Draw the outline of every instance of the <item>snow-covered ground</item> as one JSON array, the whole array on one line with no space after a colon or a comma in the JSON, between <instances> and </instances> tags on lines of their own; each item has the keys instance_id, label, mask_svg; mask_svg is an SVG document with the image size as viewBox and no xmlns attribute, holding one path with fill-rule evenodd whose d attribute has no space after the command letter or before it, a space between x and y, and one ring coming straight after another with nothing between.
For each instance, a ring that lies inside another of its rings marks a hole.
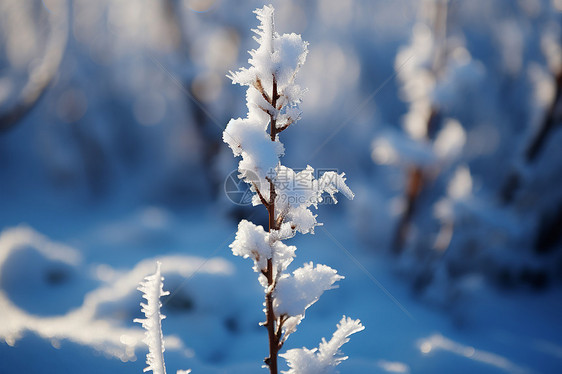
<instances>
[{"instance_id":1,"label":"snow-covered ground","mask_svg":"<svg viewBox=\"0 0 562 374\"><path fill-rule=\"evenodd\" d=\"M137 289L139 282L155 270L157 260L161 261L165 287L172 295L163 299L163 326L167 347L165 354L168 371L191 368L197 373L258 373L267 348L267 333L258 323L262 320L262 291L246 260L231 255L228 245L234 238L237 222L224 218L214 206L198 206L183 212L174 212L158 206L118 207L103 205L71 215L51 211L18 226L18 219L2 215L2 233L0 237L0 323L2 373L57 373L142 372L146 348L141 341L144 330L132 320L140 317L141 294ZM470 291L449 310L435 307L413 297L406 284L398 280L389 260L356 242L339 215L330 215L313 236L295 238L290 243L298 246L296 265L312 260L337 268L345 278L338 289L329 291L309 310L297 333L291 336L284 349L317 346L322 337L329 338L343 314L360 319L367 329L355 335L343 349L350 358L339 366L342 373L421 373L557 373L562 366L562 290L555 288L539 293L522 291L499 292L476 281L469 285Z\"/></svg>"}]
</instances>

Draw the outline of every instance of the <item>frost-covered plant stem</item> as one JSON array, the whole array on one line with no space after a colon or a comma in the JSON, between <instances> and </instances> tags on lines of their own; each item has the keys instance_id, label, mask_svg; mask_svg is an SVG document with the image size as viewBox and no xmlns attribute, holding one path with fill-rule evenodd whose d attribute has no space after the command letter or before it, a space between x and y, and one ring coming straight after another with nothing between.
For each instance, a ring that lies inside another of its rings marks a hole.
<instances>
[{"instance_id":1,"label":"frost-covered plant stem","mask_svg":"<svg viewBox=\"0 0 562 374\"><path fill-rule=\"evenodd\" d=\"M277 374L279 352L289 335L295 332L297 326L304 317L306 309L316 302L323 292L333 288L334 283L343 278L328 266L309 263L289 274L285 272L295 256L295 247L282 243L298 233L314 233L314 227L319 224L309 207L317 207L322 200L322 193L329 193L335 201L334 194L339 191L351 199L353 194L346 184L343 173L326 172L316 180L313 167L308 166L299 173L281 164L280 158L285 152L278 135L296 122L301 114L298 107L304 91L295 82L296 74L306 59L308 43L296 34L277 34L274 29L273 7L266 6L255 11L261 23L256 32L256 40L260 46L250 52L250 68L244 68L229 75L233 82L248 87L246 96L248 109L248 117L233 119L229 122L222 138L231 148L235 156L242 156L238 169L240 173L239 178L248 183L255 194L252 201L254 205L263 205L268 213L268 231L246 220L240 221L235 241L230 245L234 255L252 259L265 293L265 326L268 332L269 354L265 362L271 374ZM329 362L335 366L337 362L336 358Z\"/></svg>"},{"instance_id":2,"label":"frost-covered plant stem","mask_svg":"<svg viewBox=\"0 0 562 374\"><path fill-rule=\"evenodd\" d=\"M160 297L169 295L169 292L163 290L163 279L160 271L161 263L157 261L157 269L155 274L148 276L140 285L138 289L143 293L143 297L147 300L146 304L141 303L142 311L145 315L146 319L135 319L134 322L141 323L143 328L146 329L145 337L144 341L149 348L149 352L146 357L146 361L148 366L144 371L148 371L152 370L154 374L166 374L165 363L163 355L164 349L165 351L161 321L166 317L160 313L161 306Z\"/></svg>"},{"instance_id":3,"label":"frost-covered plant stem","mask_svg":"<svg viewBox=\"0 0 562 374\"><path fill-rule=\"evenodd\" d=\"M267 268L261 273L266 277L268 285L268 290L265 297L265 312L266 316L265 327L267 328L269 340L269 356L265 361L269 368L271 373L278 373L278 353L283 344L281 342L283 319L275 315L273 304L273 293L275 289L275 282L273 274L273 262L271 258L267 260ZM276 197L275 186L272 180L266 176L270 189L269 201L265 199L257 185L254 186L262 204L266 208L268 213L269 231L278 230L282 217L276 217L275 212L275 201ZM270 104L272 108L277 108L277 103L279 96L277 88L277 79L274 73L272 76L272 90L271 95L266 94L260 79L256 80L255 87L261 94L264 99ZM277 134L288 128L291 123L289 122L280 129L277 128L277 121L276 114L272 111L266 111L270 118L270 138L272 142L275 142ZM273 26L273 13L272 12L270 21ZM273 28L270 35L273 39ZM272 54L272 45L269 50Z\"/></svg>"},{"instance_id":4,"label":"frost-covered plant stem","mask_svg":"<svg viewBox=\"0 0 562 374\"><path fill-rule=\"evenodd\" d=\"M155 374L166 374L165 360L163 354L165 350L164 338L162 331L162 320L166 318L161 312L162 305L160 298L171 293L163 290L163 278L161 274L161 263L157 261L157 268L155 273L146 277L137 289L143 293L143 298L146 299L146 303L141 303L141 309L146 318L142 319L134 319L133 322L142 324L142 327L146 330L144 342L148 345L149 351L146 357L146 362L148 366L143 370L144 372L151 371ZM192 370L178 370L176 374L190 374Z\"/></svg>"},{"instance_id":5,"label":"frost-covered plant stem","mask_svg":"<svg viewBox=\"0 0 562 374\"><path fill-rule=\"evenodd\" d=\"M275 315L273 304L273 293L275 289L275 282L273 274L273 262L271 258L267 260L267 266L265 270L262 270L262 274L267 278L268 290L265 297L266 317L265 325L268 331L269 343L269 357L264 361L270 369L271 373L277 373L277 369L278 353L281 347L280 340L282 332L282 320ZM275 215L275 201L276 195L274 183L269 177L265 177L269 183L270 191L269 201L265 199L257 185L254 182L253 186L262 204L268 210L269 233L279 229L277 219ZM272 108L276 108L279 95L277 91L277 80L274 74L272 77L272 92L269 96L264 90L260 80L258 79L255 84L256 88L262 95L265 100L270 104ZM270 135L271 141L275 142L278 131L276 124L276 118L274 113L268 112L270 119Z\"/></svg>"}]
</instances>

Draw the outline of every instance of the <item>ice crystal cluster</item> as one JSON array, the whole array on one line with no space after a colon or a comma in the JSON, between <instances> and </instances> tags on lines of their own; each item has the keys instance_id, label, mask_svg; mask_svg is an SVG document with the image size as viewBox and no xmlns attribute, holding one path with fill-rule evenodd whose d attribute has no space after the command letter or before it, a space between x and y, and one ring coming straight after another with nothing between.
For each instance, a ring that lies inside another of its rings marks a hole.
<instances>
[{"instance_id":1,"label":"ice crystal cluster","mask_svg":"<svg viewBox=\"0 0 562 374\"><path fill-rule=\"evenodd\" d=\"M338 372L334 368L342 361L348 358L340 355L339 349L349 340L349 336L364 329L364 326L358 321L344 316L338 325L336 331L329 342L323 338L318 348L310 350L305 348L299 349L292 349L282 355L287 360L290 370L285 374L334 374Z\"/></svg>"},{"instance_id":2,"label":"ice crystal cluster","mask_svg":"<svg viewBox=\"0 0 562 374\"><path fill-rule=\"evenodd\" d=\"M325 265L309 263L289 273L287 269L295 257L296 247L287 245L282 241L292 237L297 233L314 233L314 228L320 224L314 211L323 200L323 194L329 194L335 200L334 194L340 192L350 199L355 196L346 184L344 174L331 171L318 176L310 165L299 172L280 164L280 157L284 155L284 147L278 135L302 118L299 106L305 90L296 83L297 73L306 60L308 45L297 33L278 35L274 27L273 6L266 6L255 11L260 22L258 29L254 30L259 47L250 52L249 67L229 74L234 84L247 86L246 98L248 110L247 118L231 119L223 133L223 139L233 151L234 156L242 156L238 168L240 178L249 184L253 194L253 204L266 206L269 216L269 231L247 220L240 221L234 242L230 245L234 255L252 259L261 284L266 295L265 310L267 320L264 324L270 332L270 347L280 348L304 317L306 309L316 302L324 291L334 288L334 284L342 278L335 270ZM305 349L288 351L286 358L290 361L309 360L310 364L304 372L292 365L290 373L325 373L323 368L336 366L342 359L336 357L337 349L329 349L331 343L323 343L318 352ZM347 325L361 326L358 321L345 320L336 334L344 336ZM270 352L271 356L265 363L272 369L271 358L277 354ZM346 341L338 339L337 348Z\"/></svg>"}]
</instances>

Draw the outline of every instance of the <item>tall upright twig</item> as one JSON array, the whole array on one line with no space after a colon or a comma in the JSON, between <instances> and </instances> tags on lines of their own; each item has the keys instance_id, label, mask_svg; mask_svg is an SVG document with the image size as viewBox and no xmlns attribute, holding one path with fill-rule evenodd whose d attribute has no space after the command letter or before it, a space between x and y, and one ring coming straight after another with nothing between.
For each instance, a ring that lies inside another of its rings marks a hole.
<instances>
[{"instance_id":1,"label":"tall upright twig","mask_svg":"<svg viewBox=\"0 0 562 374\"><path fill-rule=\"evenodd\" d=\"M249 112L246 118L231 119L224 132L223 139L231 148L235 156L242 156L239 166L240 178L251 185L256 194L253 202L262 204L267 210L269 227L268 231L246 220L240 222L235 241L231 245L234 254L254 260L254 270L260 274L259 279L265 291L265 326L268 332L269 354L264 360L271 374L277 374L279 352L288 336L294 332L304 316L306 309L316 302L323 292L332 288L334 283L343 278L328 266L309 263L289 274L285 271L295 256L296 247L287 245L282 242L300 232L304 234L311 233L318 224L309 207L317 207L322 200L322 194L326 192L333 196L337 191L352 199L354 195L345 183L344 173L326 172L317 180L313 175L314 169L309 166L298 173L280 163L284 149L278 135L300 118L299 105L303 91L295 82L295 77L306 57L308 44L297 34L277 34L274 29L273 7L266 6L255 11L261 23L255 31L260 48L250 51L250 69L243 68L230 76L234 83L248 86L247 97ZM296 190L284 185L303 181L308 187L304 190ZM326 365L335 366L339 362L331 357Z\"/></svg>"},{"instance_id":2,"label":"tall upright twig","mask_svg":"<svg viewBox=\"0 0 562 374\"><path fill-rule=\"evenodd\" d=\"M269 287L269 290L266 295L266 327L268 331L269 343L269 356L265 361L269 368L271 373L278 373L278 353L280 348L278 331L282 330L278 319L275 315L273 307L273 292L275 287L273 275L273 267L272 260L268 258L266 275ZM268 178L270 189L270 194L269 203L265 206L268 212L269 230L270 234L274 230L278 230L277 220L275 213L275 199L276 197L275 186L272 180ZM277 81L275 75L273 75L272 93L270 97L270 103L273 108L277 108L277 100L279 96L277 90ZM269 113L270 117L270 136L272 141L275 141L277 135L276 120L274 113Z\"/></svg>"}]
</instances>

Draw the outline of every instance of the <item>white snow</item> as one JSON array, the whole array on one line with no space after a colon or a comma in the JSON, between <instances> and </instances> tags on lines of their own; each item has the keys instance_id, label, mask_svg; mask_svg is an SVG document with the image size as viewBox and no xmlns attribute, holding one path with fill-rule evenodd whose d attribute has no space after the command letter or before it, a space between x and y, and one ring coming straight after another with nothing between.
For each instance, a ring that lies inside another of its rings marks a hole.
<instances>
[{"instance_id":1,"label":"white snow","mask_svg":"<svg viewBox=\"0 0 562 374\"><path fill-rule=\"evenodd\" d=\"M242 156L239 166L239 171L242 177L247 183L260 182L266 186L265 179L275 168L279 162L279 157L284 153L283 146L280 142L272 142L265 131L265 127L259 122L248 119L236 119L229 122L224 132L223 137L224 141L228 143L235 156ZM259 180L255 180L255 176L259 176Z\"/></svg>"},{"instance_id":2,"label":"white snow","mask_svg":"<svg viewBox=\"0 0 562 374\"><path fill-rule=\"evenodd\" d=\"M243 257L244 258L252 258L254 261L254 271L259 272L267 267L267 260L272 258L272 250L268 240L268 235L265 231L262 226L258 226L246 220L242 220L239 224L235 240L230 246L234 255Z\"/></svg>"},{"instance_id":3,"label":"white snow","mask_svg":"<svg viewBox=\"0 0 562 374\"><path fill-rule=\"evenodd\" d=\"M331 197L333 202L337 204L337 200L334 195L338 192L342 192L348 199L354 199L354 194L346 183L345 173L338 174L332 171L324 172L318 180L314 178L315 170L309 165L301 171L297 172L290 168L280 165L277 169L276 179L274 180L277 194L276 203L276 210L281 214L286 215L286 220L295 230L304 234L314 232L314 227L320 224L316 220L317 215L313 214L309 207L313 206L317 208L319 203L323 202L322 193L328 193Z\"/></svg>"},{"instance_id":4,"label":"white snow","mask_svg":"<svg viewBox=\"0 0 562 374\"><path fill-rule=\"evenodd\" d=\"M255 40L260 44L258 48L250 52L250 68L243 68L236 72L231 72L229 76L234 84L248 86L247 97L247 103L249 111L248 118L258 118L267 122L267 116L264 116L262 108L269 110L274 113L276 118L280 115L284 114L290 117L295 121L300 117L300 111L294 107L302 100L303 90L294 82L298 71L305 61L308 51L308 43L304 42L299 35L293 33L280 35L274 32L273 7L266 6L255 11L260 22L258 29L253 30L256 34ZM275 75L280 95L280 103L285 108L281 111L271 107L256 88L258 80L266 94L271 96L273 85L273 77Z\"/></svg>"},{"instance_id":5,"label":"white snow","mask_svg":"<svg viewBox=\"0 0 562 374\"><path fill-rule=\"evenodd\" d=\"M444 123L442 128L439 132L433 144L433 149L438 158L444 163L455 160L461 154L466 141L466 132L458 120L452 119L447 119Z\"/></svg>"},{"instance_id":6,"label":"white snow","mask_svg":"<svg viewBox=\"0 0 562 374\"><path fill-rule=\"evenodd\" d=\"M126 362L136 360L135 350L142 347L143 329L128 327L116 316L120 316L130 300L132 308L137 309L139 299L135 290L143 276L153 271L155 260L149 259L139 262L135 268L127 272L121 273L106 266L93 266L93 269L83 268L79 261L81 256L76 249L52 241L28 227L17 227L4 230L0 235L0 274L7 274L7 267L10 261L26 248L32 248L44 256L44 260L36 266L29 264L39 272L38 277L44 276L43 272L53 268L61 261L70 265L77 279L71 279L72 282L84 283L90 273L105 277L108 283L81 295L82 303L75 308L53 316L36 315L27 311L12 301L11 289L17 286L3 282L0 292L0 317L5 323L0 324L0 338L11 346L17 345L18 341L33 333L57 345L66 341L89 347ZM212 275L224 275L233 273L232 264L222 259L204 259L192 256L170 256L158 258L169 274L177 274L185 278L196 272ZM34 300L56 296L56 286L46 285L38 295L29 290L18 290ZM177 335L166 336L167 348L172 351L186 351L186 347ZM80 287L66 287L62 290L72 293L84 292Z\"/></svg>"},{"instance_id":7,"label":"white snow","mask_svg":"<svg viewBox=\"0 0 562 374\"><path fill-rule=\"evenodd\" d=\"M275 74L277 78L278 85L282 92L293 85L297 73L304 63L308 52L308 43L303 41L300 35L293 33L289 34L284 34L275 38L274 41L275 51L273 56L274 68ZM296 92L287 92L286 97L289 103L297 103L301 100L297 90Z\"/></svg>"},{"instance_id":8,"label":"white snow","mask_svg":"<svg viewBox=\"0 0 562 374\"><path fill-rule=\"evenodd\" d=\"M226 240L234 235L228 224L212 230L208 225L212 216L202 217L198 214L180 221L170 216L168 224L184 233L171 244L176 255L147 259L130 268L117 265L116 252L99 251L104 247L94 243L92 251L82 251L95 274L102 272L107 280L90 292L71 288L67 294L84 297L84 305L72 312L50 317L31 313L11 301L11 291L4 282L0 297L0 339L12 345L3 344L0 351L6 365L17 365L19 354L36 357L25 366L33 373L52 359L38 354L35 347L26 343L34 335L47 342L43 348L63 362L76 362L83 366L81 372L96 373L101 362L108 361L96 351L116 358L112 372L142 371L144 360L130 361L144 353L143 330L118 317L124 306L138 312L140 295L135 289L144 276L154 271L155 260L161 261L167 285L188 280L187 286L193 283L192 274L197 271L205 277L193 284L199 295L196 301L208 299L200 312L168 312L164 327L168 368L191 367L196 372L217 374L225 371L236 374L264 372L257 364L265 355L263 328L256 327L263 317L260 307L263 288L255 283L255 276L242 261L235 265L222 258L210 259L185 255L186 248L198 249L208 258L217 247L222 249L221 256L229 258ZM480 287L461 310L453 313L467 328L456 328L449 313L426 306L412 297L408 287L395 280L393 268L382 256L374 256L344 227L337 228L338 216L326 220L327 229L352 252L357 258L414 316L415 321L410 320L320 231L301 255L336 266L347 277L337 292L326 294L307 312L307 320L284 346L288 350L304 346L313 347L320 336L326 336L326 326L340 319L342 313L358 317L369 328L349 341L345 353L351 357L339 366L341 373L402 373L423 371L430 365L437 372L458 372L508 373L512 366L502 366L505 359L515 366L545 372L560 365L560 317L556 306L560 299L560 291L552 290L537 294L527 292L504 294ZM7 244L20 229L7 229L0 237L0 256L8 261L21 250ZM230 311L238 317L241 330L235 334L219 335L217 331ZM23 295L33 303L44 303L53 293L48 290L38 297L27 290ZM108 223L102 220L80 235L77 239L92 241L91 232L97 232ZM209 353L221 349L229 351L222 365L213 360ZM123 242L118 243L125 257L133 256L140 251L135 244L128 250ZM61 241L67 249L77 238L69 232ZM492 354L501 361L480 360L477 352ZM476 355L468 356L461 353L464 348L473 348ZM42 248L54 248L62 246L42 236L50 245ZM89 275L89 268L78 267L80 274ZM487 217L492 221L503 222L505 217ZM183 354L187 346L192 347L190 357ZM6 271L4 261L0 265L0 275ZM76 356L74 346L84 348ZM60 346L59 350L50 347L49 342ZM442 340L430 339L439 333ZM232 341L226 349L222 341ZM157 245L148 252L159 251Z\"/></svg>"},{"instance_id":9,"label":"white snow","mask_svg":"<svg viewBox=\"0 0 562 374\"><path fill-rule=\"evenodd\" d=\"M286 315L292 317L304 316L306 309L316 302L325 291L335 288L334 283L344 278L343 276L337 274L337 271L325 265L317 264L316 267L310 262L297 269L290 275L284 275L278 281L274 294L274 308L277 315Z\"/></svg>"},{"instance_id":10,"label":"white snow","mask_svg":"<svg viewBox=\"0 0 562 374\"><path fill-rule=\"evenodd\" d=\"M473 183L470 171L467 166L461 166L457 168L457 169L447 188L448 195L455 200L459 200L467 197L471 195L473 186Z\"/></svg>"},{"instance_id":11,"label":"white snow","mask_svg":"<svg viewBox=\"0 0 562 374\"><path fill-rule=\"evenodd\" d=\"M470 54L465 48L457 47L450 56L444 69L444 72L438 81L431 95L431 99L435 106L446 109L453 106L462 101L463 95L474 90L485 77L485 69L479 61L474 60Z\"/></svg>"},{"instance_id":12,"label":"white snow","mask_svg":"<svg viewBox=\"0 0 562 374\"><path fill-rule=\"evenodd\" d=\"M262 226L258 226L246 220L242 220L239 224L234 242L230 244L233 254L245 258L251 258L254 262L254 271L260 273L266 270L268 260L272 258L272 263L274 267L274 277L280 275L290 264L295 256L296 247L287 245L279 241L278 233L271 234L265 231ZM267 290L267 281L260 276L263 285Z\"/></svg>"},{"instance_id":13,"label":"white snow","mask_svg":"<svg viewBox=\"0 0 562 374\"><path fill-rule=\"evenodd\" d=\"M401 134L396 131L385 131L375 138L372 144L372 158L376 163L384 165L395 165L403 167L409 167L413 165L424 166L430 166L436 164L436 159L435 155L427 142L423 140L418 141L414 140L408 136Z\"/></svg>"},{"instance_id":14,"label":"white snow","mask_svg":"<svg viewBox=\"0 0 562 374\"><path fill-rule=\"evenodd\" d=\"M504 372L516 374L529 374L535 372L529 368L523 367L499 355L493 353L455 342L439 334L435 334L426 338L422 339L418 342L418 347L423 354L429 354L435 351L443 350L451 352L460 356L463 356L472 360L485 363Z\"/></svg>"},{"instance_id":15,"label":"white snow","mask_svg":"<svg viewBox=\"0 0 562 374\"><path fill-rule=\"evenodd\" d=\"M327 341L323 338L318 348L315 348L311 350L306 348L292 349L281 355L287 360L290 370L282 373L289 374L336 374L339 372L334 368L349 357L341 356L340 349L343 345L349 341L349 336L365 329L361 322L344 316L338 325L330 341Z\"/></svg>"}]
</instances>

